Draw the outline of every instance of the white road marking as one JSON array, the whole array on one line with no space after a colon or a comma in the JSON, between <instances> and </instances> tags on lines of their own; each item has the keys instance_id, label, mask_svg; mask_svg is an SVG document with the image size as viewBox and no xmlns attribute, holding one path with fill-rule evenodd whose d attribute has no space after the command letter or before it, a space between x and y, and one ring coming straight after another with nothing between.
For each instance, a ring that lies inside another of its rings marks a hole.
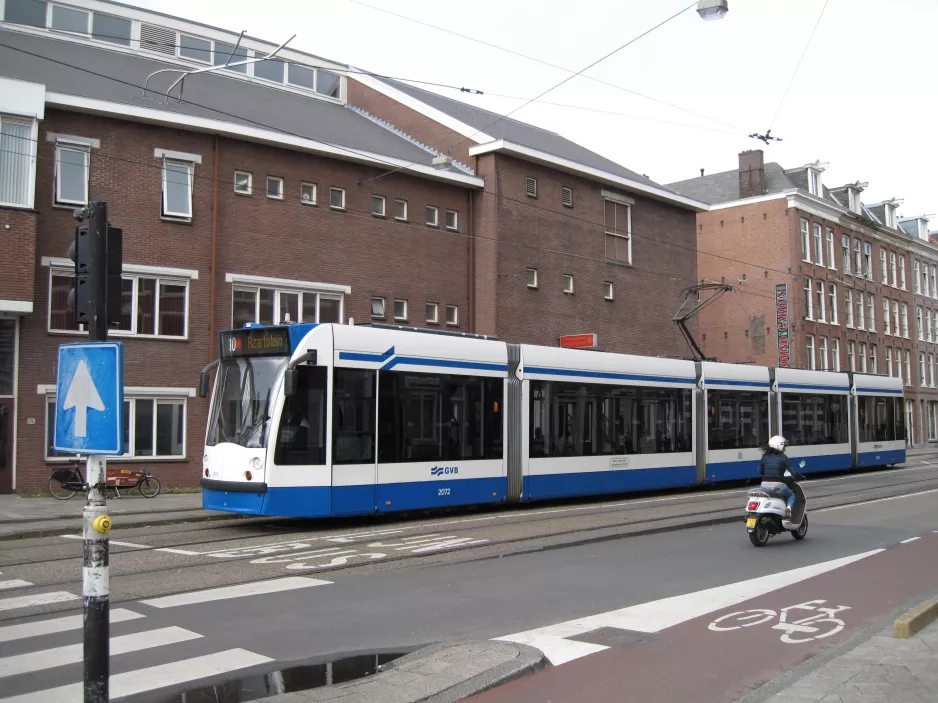
<instances>
[{"instance_id":1,"label":"white road marking","mask_svg":"<svg viewBox=\"0 0 938 703\"><path fill-rule=\"evenodd\" d=\"M0 581L0 590L31 586L34 585L30 582L19 579L12 579Z\"/></svg>"},{"instance_id":2,"label":"white road marking","mask_svg":"<svg viewBox=\"0 0 938 703\"><path fill-rule=\"evenodd\" d=\"M83 643L76 644L0 658L0 678L25 674L75 663L81 662L83 658ZM111 656L134 652L200 638L203 635L178 627L173 626L110 638L109 649Z\"/></svg>"},{"instance_id":3,"label":"white road marking","mask_svg":"<svg viewBox=\"0 0 938 703\"><path fill-rule=\"evenodd\" d=\"M10 626L0 627L0 643L80 629L83 627L83 615L80 614ZM142 615L126 609L115 609L110 611L110 623L113 624L146 617Z\"/></svg>"},{"instance_id":4,"label":"white road marking","mask_svg":"<svg viewBox=\"0 0 938 703\"><path fill-rule=\"evenodd\" d=\"M695 618L733 606L748 600L834 570L884 551L879 549L855 555L679 596L667 598L501 637L494 639L532 645L542 651L555 666L607 648L603 646L577 642L566 639L605 627L610 627L649 633L655 633Z\"/></svg>"},{"instance_id":5,"label":"white road marking","mask_svg":"<svg viewBox=\"0 0 938 703\"><path fill-rule=\"evenodd\" d=\"M903 540L899 543L901 544L907 544L921 539L921 536L918 536Z\"/></svg>"},{"instance_id":6,"label":"white road marking","mask_svg":"<svg viewBox=\"0 0 938 703\"><path fill-rule=\"evenodd\" d=\"M938 488L914 493L895 496L849 504L825 508L813 511L814 512L824 512L838 510L846 508L855 508L860 506L893 500L929 494L938 492Z\"/></svg>"},{"instance_id":7,"label":"white road marking","mask_svg":"<svg viewBox=\"0 0 938 703\"><path fill-rule=\"evenodd\" d=\"M134 543L118 541L110 539L108 544L116 546L122 546L143 549L150 549L149 545L143 545ZM61 535L62 538L74 539L79 540L84 540L82 535L65 534L67 535Z\"/></svg>"},{"instance_id":8,"label":"white road marking","mask_svg":"<svg viewBox=\"0 0 938 703\"><path fill-rule=\"evenodd\" d=\"M201 553L196 551L184 550L172 548L158 548L153 551L165 552L169 553L185 555L201 555Z\"/></svg>"},{"instance_id":9,"label":"white road marking","mask_svg":"<svg viewBox=\"0 0 938 703\"><path fill-rule=\"evenodd\" d=\"M15 609L79 599L79 596L67 592L59 591L40 594L3 599L0 599L0 611Z\"/></svg>"},{"instance_id":10,"label":"white road marking","mask_svg":"<svg viewBox=\"0 0 938 703\"><path fill-rule=\"evenodd\" d=\"M156 608L168 608L234 598L285 591L331 584L333 582L305 577L287 577L278 579L253 582L224 587L182 593L153 599L143 600L139 602Z\"/></svg>"},{"instance_id":11,"label":"white road marking","mask_svg":"<svg viewBox=\"0 0 938 703\"><path fill-rule=\"evenodd\" d=\"M111 700L136 695L157 689L181 684L233 671L271 662L270 658L242 649L232 649L226 651L110 676L109 691ZM80 703L83 699L83 683L77 683L3 699L5 703Z\"/></svg>"}]
</instances>

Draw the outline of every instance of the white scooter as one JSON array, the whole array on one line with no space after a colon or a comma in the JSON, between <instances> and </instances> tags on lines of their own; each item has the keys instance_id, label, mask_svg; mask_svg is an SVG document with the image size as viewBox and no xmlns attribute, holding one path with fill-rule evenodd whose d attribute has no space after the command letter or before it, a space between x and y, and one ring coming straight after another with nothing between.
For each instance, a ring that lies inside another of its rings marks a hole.
<instances>
[{"instance_id":1,"label":"white scooter","mask_svg":"<svg viewBox=\"0 0 938 703\"><path fill-rule=\"evenodd\" d=\"M803 476L794 476L787 470L783 482L795 493L796 499L792 511L791 519L786 519L786 501L784 497L770 488L759 487L748 492L747 514L746 525L750 540L753 545L759 547L765 546L772 536L789 531L796 540L803 540L808 530L808 520L806 512L806 498L798 482Z\"/></svg>"}]
</instances>

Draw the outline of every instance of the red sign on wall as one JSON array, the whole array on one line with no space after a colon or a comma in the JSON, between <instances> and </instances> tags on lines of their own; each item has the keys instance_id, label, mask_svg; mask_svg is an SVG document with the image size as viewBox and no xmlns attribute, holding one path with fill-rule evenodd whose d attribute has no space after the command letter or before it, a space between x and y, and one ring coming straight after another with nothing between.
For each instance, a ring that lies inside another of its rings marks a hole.
<instances>
[{"instance_id":1,"label":"red sign on wall","mask_svg":"<svg viewBox=\"0 0 938 703\"><path fill-rule=\"evenodd\" d=\"M778 367L783 368L791 368L790 345L789 308L788 292L788 288L787 284L776 284L776 305L777 325L778 347Z\"/></svg>"},{"instance_id":2,"label":"red sign on wall","mask_svg":"<svg viewBox=\"0 0 938 703\"><path fill-rule=\"evenodd\" d=\"M560 336L560 346L564 348L596 348L598 345L598 336L594 333L589 333L585 334Z\"/></svg>"}]
</instances>

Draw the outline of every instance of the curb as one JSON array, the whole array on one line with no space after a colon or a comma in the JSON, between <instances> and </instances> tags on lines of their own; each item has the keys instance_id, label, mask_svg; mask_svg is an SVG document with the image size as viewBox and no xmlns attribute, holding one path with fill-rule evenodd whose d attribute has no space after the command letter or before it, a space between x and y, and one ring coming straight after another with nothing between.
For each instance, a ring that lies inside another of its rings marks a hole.
<instances>
[{"instance_id":1,"label":"curb","mask_svg":"<svg viewBox=\"0 0 938 703\"><path fill-rule=\"evenodd\" d=\"M926 600L895 620L893 628L893 637L899 639L908 639L938 618L938 600Z\"/></svg>"},{"instance_id":2,"label":"curb","mask_svg":"<svg viewBox=\"0 0 938 703\"><path fill-rule=\"evenodd\" d=\"M129 528L136 528L148 526L162 526L178 524L209 522L225 520L236 520L255 516L245 516L235 513L226 513L198 516L192 516L150 520L142 520L135 524L131 524L121 521L122 514L112 515L112 520L117 519L120 527ZM74 527L51 527L0 534L0 542L31 538L37 538L61 535L64 532L70 532L81 533L81 525ZM122 517L130 517L137 514L126 514Z\"/></svg>"}]
</instances>

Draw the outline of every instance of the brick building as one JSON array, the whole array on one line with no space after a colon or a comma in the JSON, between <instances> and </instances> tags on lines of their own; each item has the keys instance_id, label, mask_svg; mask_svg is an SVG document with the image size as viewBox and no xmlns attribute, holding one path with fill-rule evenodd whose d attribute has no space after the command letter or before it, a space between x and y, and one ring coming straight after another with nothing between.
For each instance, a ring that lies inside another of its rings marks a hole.
<instances>
[{"instance_id":1,"label":"brick building","mask_svg":"<svg viewBox=\"0 0 938 703\"><path fill-rule=\"evenodd\" d=\"M852 370L898 376L905 379L907 423L912 444L938 441L938 247L930 238L925 217L899 219L899 199L869 205L861 200L866 183L857 182L831 188L822 181L826 165L818 162L791 169L765 162L761 149L739 153L739 168L671 184L669 188L711 204L709 211L698 214L698 274L701 280L730 283L737 289L701 312L699 326L704 352L726 362L781 365L787 342L792 368ZM788 307L788 337L779 334L777 300L781 285Z\"/></svg>"},{"instance_id":2,"label":"brick building","mask_svg":"<svg viewBox=\"0 0 938 703\"><path fill-rule=\"evenodd\" d=\"M59 457L52 449L57 344L83 339L66 302L72 271L65 255L76 225L71 211L91 199L108 201L110 221L123 229L123 314L110 336L125 342L126 461L149 466L167 486L197 484L207 406L194 391L199 370L217 356L217 332L249 322L372 320L496 334L509 341L555 344L562 333L597 332L604 349L676 356L687 353L670 322L681 289L696 278L694 213L706 207L552 133L510 119L472 138L464 150L444 147L498 117L449 100L445 109L433 108L431 94L413 95L372 78L353 80L347 66L288 49L273 62L237 64L272 52L273 43L103 0L3 0L0 21L0 238L6 274L0 281L0 492L43 490ZM182 71L224 65L231 57L231 67L191 76L167 98L166 91Z\"/></svg>"}]
</instances>

